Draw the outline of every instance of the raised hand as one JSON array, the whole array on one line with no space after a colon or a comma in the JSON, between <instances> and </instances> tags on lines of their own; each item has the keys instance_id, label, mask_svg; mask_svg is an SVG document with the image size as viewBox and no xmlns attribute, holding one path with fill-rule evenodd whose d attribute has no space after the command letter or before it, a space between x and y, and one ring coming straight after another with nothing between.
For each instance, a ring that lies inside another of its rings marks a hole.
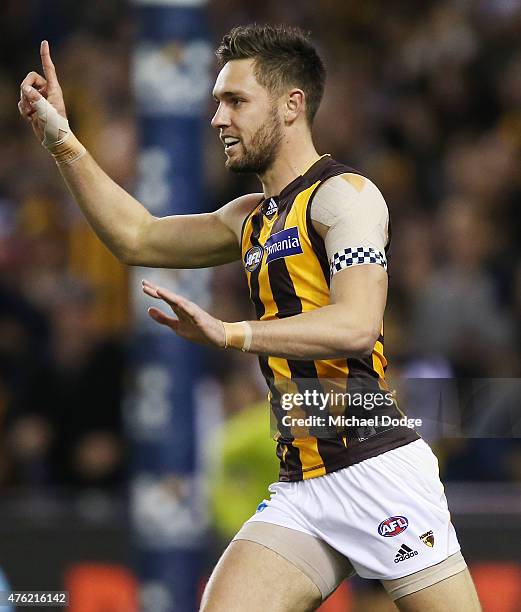
<instances>
[{"instance_id":1,"label":"raised hand","mask_svg":"<svg viewBox=\"0 0 521 612\"><path fill-rule=\"evenodd\" d=\"M30 72L21 83L20 90L20 99L18 106L21 116L31 124L36 135L39 140L49 146L63 138L69 129L66 119L66 111L62 92L50 54L49 43L45 40L41 43L40 52L44 77L35 71ZM50 104L51 108L41 99L43 98Z\"/></svg>"},{"instance_id":2,"label":"raised hand","mask_svg":"<svg viewBox=\"0 0 521 612\"><path fill-rule=\"evenodd\" d=\"M164 288L155 285L144 279L142 285L143 290L148 296L165 301L177 316L177 318L168 315L158 308L152 307L148 309L149 316L157 322L170 328L179 336L197 343L216 346L221 348L225 348L225 332L223 323L212 316L194 303L183 297L173 293Z\"/></svg>"}]
</instances>

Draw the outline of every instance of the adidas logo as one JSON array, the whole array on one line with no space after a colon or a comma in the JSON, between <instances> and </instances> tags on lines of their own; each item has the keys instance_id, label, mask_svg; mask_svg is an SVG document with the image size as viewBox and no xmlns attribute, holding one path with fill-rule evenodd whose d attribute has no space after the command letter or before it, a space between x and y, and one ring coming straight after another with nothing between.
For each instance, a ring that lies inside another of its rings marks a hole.
<instances>
[{"instance_id":1,"label":"adidas logo","mask_svg":"<svg viewBox=\"0 0 521 612\"><path fill-rule=\"evenodd\" d=\"M418 555L418 551L412 549L403 543L395 557L394 562L398 563Z\"/></svg>"},{"instance_id":2,"label":"adidas logo","mask_svg":"<svg viewBox=\"0 0 521 612\"><path fill-rule=\"evenodd\" d=\"M265 214L266 217L269 217L273 215L278 211L278 207L276 201L272 198L271 198L268 204L268 206L264 214Z\"/></svg>"}]
</instances>

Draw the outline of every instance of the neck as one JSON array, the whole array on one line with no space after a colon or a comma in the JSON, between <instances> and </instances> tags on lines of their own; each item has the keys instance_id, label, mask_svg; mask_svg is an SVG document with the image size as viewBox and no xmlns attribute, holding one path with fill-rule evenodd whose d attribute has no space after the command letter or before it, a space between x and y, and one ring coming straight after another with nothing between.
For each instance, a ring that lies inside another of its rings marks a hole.
<instances>
[{"instance_id":1,"label":"neck","mask_svg":"<svg viewBox=\"0 0 521 612\"><path fill-rule=\"evenodd\" d=\"M308 168L320 158L312 142L310 135L307 134L297 139L284 139L281 144L275 161L268 171L259 177L262 183L264 194L266 198L277 195L290 183L296 178L306 172Z\"/></svg>"}]
</instances>

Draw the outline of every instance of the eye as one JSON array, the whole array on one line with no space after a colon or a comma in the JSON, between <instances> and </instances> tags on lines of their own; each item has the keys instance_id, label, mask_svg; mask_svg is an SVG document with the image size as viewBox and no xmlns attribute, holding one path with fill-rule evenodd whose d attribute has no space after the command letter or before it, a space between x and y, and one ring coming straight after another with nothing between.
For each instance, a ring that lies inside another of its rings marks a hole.
<instances>
[{"instance_id":1,"label":"eye","mask_svg":"<svg viewBox=\"0 0 521 612\"><path fill-rule=\"evenodd\" d=\"M243 101L242 99L238 98L232 98L231 103L232 101L232 106L236 107L240 106Z\"/></svg>"}]
</instances>

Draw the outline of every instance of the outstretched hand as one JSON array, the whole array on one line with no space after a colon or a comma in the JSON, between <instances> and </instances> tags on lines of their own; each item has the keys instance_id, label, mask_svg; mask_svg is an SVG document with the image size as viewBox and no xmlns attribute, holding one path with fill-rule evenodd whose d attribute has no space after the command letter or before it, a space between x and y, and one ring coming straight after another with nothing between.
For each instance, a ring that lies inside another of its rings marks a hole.
<instances>
[{"instance_id":1,"label":"outstretched hand","mask_svg":"<svg viewBox=\"0 0 521 612\"><path fill-rule=\"evenodd\" d=\"M41 42L40 53L44 77L38 73L33 71L28 74L22 82L20 88L20 100L18 104L19 111L23 118L32 124L33 130L41 143L44 139L45 122L39 117L35 103L43 97L51 104L61 117L66 118L66 111L62 92L51 57L50 52L49 43L45 40Z\"/></svg>"},{"instance_id":2,"label":"outstretched hand","mask_svg":"<svg viewBox=\"0 0 521 612\"><path fill-rule=\"evenodd\" d=\"M197 343L225 348L225 332L223 323L212 316L194 303L183 297L173 293L164 288L154 285L146 280L142 280L142 286L144 293L154 298L161 300L168 304L177 317L175 318L154 307L148 308L148 313L155 321L172 329L178 336Z\"/></svg>"}]
</instances>

